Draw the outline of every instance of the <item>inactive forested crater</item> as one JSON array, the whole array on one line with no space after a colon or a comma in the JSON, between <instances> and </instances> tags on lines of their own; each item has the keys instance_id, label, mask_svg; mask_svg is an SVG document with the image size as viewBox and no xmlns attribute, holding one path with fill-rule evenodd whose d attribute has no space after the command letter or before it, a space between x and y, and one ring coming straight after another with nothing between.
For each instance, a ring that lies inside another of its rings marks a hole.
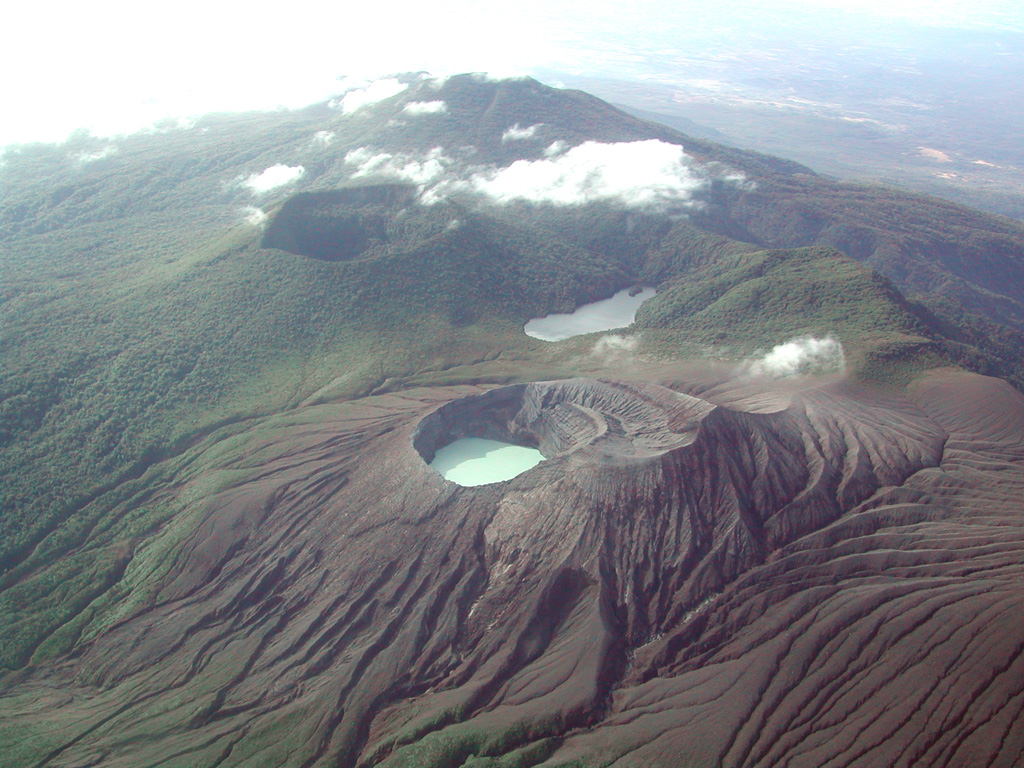
<instances>
[{"instance_id":1,"label":"inactive forested crater","mask_svg":"<svg viewBox=\"0 0 1024 768\"><path fill-rule=\"evenodd\" d=\"M301 193L286 200L270 221L262 241L263 247L273 248L324 261L352 261L364 256L375 247L385 245L390 239L389 224L401 212L417 201L415 187L397 184L357 186L330 191Z\"/></svg>"}]
</instances>

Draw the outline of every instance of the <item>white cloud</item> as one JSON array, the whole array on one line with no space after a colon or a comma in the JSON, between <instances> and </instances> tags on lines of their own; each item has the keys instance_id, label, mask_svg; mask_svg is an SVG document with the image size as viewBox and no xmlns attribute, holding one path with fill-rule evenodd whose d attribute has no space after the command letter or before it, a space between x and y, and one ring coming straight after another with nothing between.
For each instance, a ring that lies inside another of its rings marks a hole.
<instances>
[{"instance_id":1,"label":"white cloud","mask_svg":"<svg viewBox=\"0 0 1024 768\"><path fill-rule=\"evenodd\" d=\"M440 99L435 101L416 101L408 102L403 108L402 112L413 115L436 114L447 113L448 109L447 104Z\"/></svg>"},{"instance_id":2,"label":"white cloud","mask_svg":"<svg viewBox=\"0 0 1024 768\"><path fill-rule=\"evenodd\" d=\"M430 73L425 73L422 82L424 86L432 88L434 90L438 90L444 86L456 73L443 73L434 72Z\"/></svg>"},{"instance_id":3,"label":"white cloud","mask_svg":"<svg viewBox=\"0 0 1024 768\"><path fill-rule=\"evenodd\" d=\"M680 146L655 140L615 143L584 142L553 158L533 161L520 160L507 167L478 173L468 180L439 185L424 196L424 202L434 202L453 192L468 191L480 193L499 203L522 201L567 206L575 206L597 201L608 201L628 206L647 207L689 206L693 204L692 195L706 184L705 175Z\"/></svg>"},{"instance_id":4,"label":"white cloud","mask_svg":"<svg viewBox=\"0 0 1024 768\"><path fill-rule=\"evenodd\" d=\"M606 362L620 359L635 352L639 346L641 336L635 335L628 336L617 334L607 334L600 337L594 345L591 351L592 356L600 358Z\"/></svg>"},{"instance_id":5,"label":"white cloud","mask_svg":"<svg viewBox=\"0 0 1024 768\"><path fill-rule=\"evenodd\" d=\"M363 87L352 89L340 97L331 101L329 105L333 108L339 109L346 114L350 114L362 108L379 102L398 94L407 89L408 85L394 78L382 78L371 82Z\"/></svg>"},{"instance_id":6,"label":"white cloud","mask_svg":"<svg viewBox=\"0 0 1024 768\"><path fill-rule=\"evenodd\" d=\"M518 64L505 64L501 66L493 66L489 67L484 71L473 72L472 75L477 82L486 83L493 83L508 80L525 80L530 78L531 73Z\"/></svg>"},{"instance_id":7,"label":"white cloud","mask_svg":"<svg viewBox=\"0 0 1024 768\"><path fill-rule=\"evenodd\" d=\"M744 174L722 166L716 170L722 171L716 174L718 180L724 182L744 191L749 192L756 190L758 186L757 182L747 178ZM716 163L712 165L720 165Z\"/></svg>"},{"instance_id":8,"label":"white cloud","mask_svg":"<svg viewBox=\"0 0 1024 768\"><path fill-rule=\"evenodd\" d=\"M92 152L84 152L76 154L73 158L75 162L83 165L91 163L107 157L117 152L117 146L113 144L108 144L100 150Z\"/></svg>"},{"instance_id":9,"label":"white cloud","mask_svg":"<svg viewBox=\"0 0 1024 768\"><path fill-rule=\"evenodd\" d=\"M557 140L544 149L543 153L545 157L553 157L563 153L568 149L568 145L565 141Z\"/></svg>"},{"instance_id":10,"label":"white cloud","mask_svg":"<svg viewBox=\"0 0 1024 768\"><path fill-rule=\"evenodd\" d=\"M799 374L839 372L845 371L845 358L842 345L830 336L823 339L806 336L793 339L777 346L761 358L747 363L749 374L779 378Z\"/></svg>"},{"instance_id":11,"label":"white cloud","mask_svg":"<svg viewBox=\"0 0 1024 768\"><path fill-rule=\"evenodd\" d=\"M177 116L158 121L154 123L150 130L156 133L167 133L176 131L189 130L193 129L197 125L198 117L194 116Z\"/></svg>"},{"instance_id":12,"label":"white cloud","mask_svg":"<svg viewBox=\"0 0 1024 768\"><path fill-rule=\"evenodd\" d=\"M327 130L320 130L314 136L314 142L322 146L327 146L331 144L335 137L335 133Z\"/></svg>"},{"instance_id":13,"label":"white cloud","mask_svg":"<svg viewBox=\"0 0 1024 768\"><path fill-rule=\"evenodd\" d=\"M268 219L268 215L262 210L254 206L247 206L241 210L247 223L256 227L263 227Z\"/></svg>"},{"instance_id":14,"label":"white cloud","mask_svg":"<svg viewBox=\"0 0 1024 768\"><path fill-rule=\"evenodd\" d=\"M252 175L241 181L242 186L249 188L253 193L260 194L293 182L305 174L304 166L289 166L281 164L276 164L257 174Z\"/></svg>"},{"instance_id":15,"label":"white cloud","mask_svg":"<svg viewBox=\"0 0 1024 768\"><path fill-rule=\"evenodd\" d=\"M502 141L505 142L529 139L535 137L537 130L544 124L535 124L524 128L516 123L504 132L502 136Z\"/></svg>"},{"instance_id":16,"label":"white cloud","mask_svg":"<svg viewBox=\"0 0 1024 768\"><path fill-rule=\"evenodd\" d=\"M385 176L421 185L425 185L440 179L453 161L444 154L443 148L437 147L420 157L382 152L376 153L366 147L348 151L345 157L345 163L356 167L351 177Z\"/></svg>"}]
</instances>

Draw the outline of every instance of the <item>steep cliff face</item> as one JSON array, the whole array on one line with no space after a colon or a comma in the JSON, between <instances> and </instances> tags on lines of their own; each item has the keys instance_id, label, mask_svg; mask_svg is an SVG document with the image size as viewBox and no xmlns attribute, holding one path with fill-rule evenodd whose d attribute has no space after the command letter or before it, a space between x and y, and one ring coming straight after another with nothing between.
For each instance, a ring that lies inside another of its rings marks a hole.
<instances>
[{"instance_id":1,"label":"steep cliff face","mask_svg":"<svg viewBox=\"0 0 1024 768\"><path fill-rule=\"evenodd\" d=\"M240 435L246 455L214 445L165 489L189 510L139 554L129 571L137 590L90 629L76 656L54 668L27 671L5 680L4 727L28 733L20 755L46 765L417 765L603 764L620 757L625 765L1011 765L1022 749L1015 723L1024 693L1019 503L1024 487L1024 402L1001 382L966 376L932 380L912 398L879 395L836 382L802 390L693 379L662 385L576 379L492 389L454 387L301 410ZM461 435L497 436L540 447L548 460L510 481L467 489L445 481L426 464L433 450Z\"/></svg>"}]
</instances>

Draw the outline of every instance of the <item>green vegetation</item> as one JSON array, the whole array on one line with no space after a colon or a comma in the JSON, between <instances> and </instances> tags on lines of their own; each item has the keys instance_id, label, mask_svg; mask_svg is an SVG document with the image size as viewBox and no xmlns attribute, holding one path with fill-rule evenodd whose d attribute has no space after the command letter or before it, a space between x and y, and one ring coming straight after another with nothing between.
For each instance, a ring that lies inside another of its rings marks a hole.
<instances>
[{"instance_id":1,"label":"green vegetation","mask_svg":"<svg viewBox=\"0 0 1024 768\"><path fill-rule=\"evenodd\" d=\"M642 354L662 360L705 355L741 357L804 333L841 339L860 376L897 383L928 366L954 364L1024 382L1024 238L1019 227L945 204L877 188L832 184L787 161L687 139L694 156L742 171L757 187L708 187L705 206L672 216L597 204L574 209L521 205L486 207L468 198L417 206L414 188L394 185L353 193L344 154L354 148L413 153L441 146L467 168L542 155L543 143L500 141L508 126L544 123L548 141L684 139L669 129L632 118L581 92L558 93L529 80L498 83L455 77L439 87L423 83L372 108L347 116L324 105L296 112L210 117L190 128L107 141L81 135L62 146L28 146L6 152L0 169L0 564L0 669L55 659L145 601L194 510L164 489L190 473L197 445L231 447L231 435L254 419L415 385L523 380L573 375L595 343L591 337L551 346L524 336L521 325L531 317L570 309L636 283L658 283L662 290L638 315ZM255 195L239 182L277 163L303 166L305 173L294 185ZM495 753L441 745L482 765L529 765L536 753L510 744ZM401 118L404 103L420 98L445 99L448 113L420 120ZM251 205L271 215L266 231L249 221ZM836 249L886 270L883 277Z\"/></svg>"},{"instance_id":2,"label":"green vegetation","mask_svg":"<svg viewBox=\"0 0 1024 768\"><path fill-rule=\"evenodd\" d=\"M637 325L642 328L675 329L680 335L721 344L737 338L762 346L792 335L825 335L841 329L851 342L924 331L904 306L905 302L888 281L833 249L809 248L790 251L762 251L720 260L713 268L703 267L698 275L684 274L670 283L670 287L641 310Z\"/></svg>"}]
</instances>

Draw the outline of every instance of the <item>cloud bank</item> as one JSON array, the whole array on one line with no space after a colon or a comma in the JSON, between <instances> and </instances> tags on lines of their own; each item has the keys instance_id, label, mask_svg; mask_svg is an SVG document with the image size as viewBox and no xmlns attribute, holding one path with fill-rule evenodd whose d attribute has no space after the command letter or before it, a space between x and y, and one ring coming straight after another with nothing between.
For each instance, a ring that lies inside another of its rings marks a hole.
<instances>
[{"instance_id":1,"label":"cloud bank","mask_svg":"<svg viewBox=\"0 0 1024 768\"><path fill-rule=\"evenodd\" d=\"M269 167L259 174L254 174L241 181L242 186L246 187L257 195L293 182L305 174L304 166L289 166L282 164L277 164Z\"/></svg>"},{"instance_id":2,"label":"cloud bank","mask_svg":"<svg viewBox=\"0 0 1024 768\"><path fill-rule=\"evenodd\" d=\"M408 102L403 108L402 112L408 114L414 115L435 114L447 113L448 109L446 102L440 100L435 101L416 101Z\"/></svg>"},{"instance_id":3,"label":"cloud bank","mask_svg":"<svg viewBox=\"0 0 1024 768\"><path fill-rule=\"evenodd\" d=\"M843 372L845 368L845 358L842 345L830 336L823 339L806 336L793 339L775 347L763 357L748 364L749 374L779 378L800 374Z\"/></svg>"},{"instance_id":4,"label":"cloud bank","mask_svg":"<svg viewBox=\"0 0 1024 768\"><path fill-rule=\"evenodd\" d=\"M706 184L706 176L680 146L655 140L614 143L585 142L553 157L534 161L520 160L507 167L479 172L468 179L439 185L424 195L424 202L435 202L453 193L465 191L481 194L498 203L519 201L567 206L578 206L593 202L612 202L631 207L686 207L694 204L693 195Z\"/></svg>"},{"instance_id":5,"label":"cloud bank","mask_svg":"<svg viewBox=\"0 0 1024 768\"><path fill-rule=\"evenodd\" d=\"M543 159L517 161L506 167L465 165L439 147L419 155L384 152L365 147L349 151L344 161L353 168L351 178L386 177L420 185L420 202L431 205L459 195L475 196L497 204L524 202L562 206L579 206L596 202L610 202L623 206L662 210L681 209L701 204L695 195L714 178L736 184L746 183L742 175L729 171L730 175L697 164L680 146L655 140L614 143L588 142L569 148L557 141Z\"/></svg>"},{"instance_id":6,"label":"cloud bank","mask_svg":"<svg viewBox=\"0 0 1024 768\"><path fill-rule=\"evenodd\" d=\"M348 152L345 157L345 163L356 167L351 178L384 176L425 186L441 178L453 161L446 155L441 147L436 147L419 158L409 155L378 152L362 147Z\"/></svg>"}]
</instances>

